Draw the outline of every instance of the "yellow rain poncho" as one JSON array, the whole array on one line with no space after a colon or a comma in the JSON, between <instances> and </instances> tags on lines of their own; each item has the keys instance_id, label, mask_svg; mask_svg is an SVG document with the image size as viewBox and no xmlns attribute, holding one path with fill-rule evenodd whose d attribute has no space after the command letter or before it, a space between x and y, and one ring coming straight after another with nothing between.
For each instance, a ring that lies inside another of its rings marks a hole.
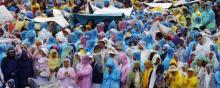
<instances>
[{"instance_id":1,"label":"yellow rain poncho","mask_svg":"<svg viewBox=\"0 0 220 88\"><path fill-rule=\"evenodd\" d=\"M198 86L198 82L199 82L197 77L193 71L193 75L190 77L185 77L184 82L184 84L185 88L197 88ZM190 67L189 69L191 69Z\"/></svg>"},{"instance_id":2,"label":"yellow rain poncho","mask_svg":"<svg viewBox=\"0 0 220 88\"><path fill-rule=\"evenodd\" d=\"M53 49L51 49L49 58L48 63L49 68L50 70L54 70L58 67L60 66L60 61L59 56L57 50ZM54 59L53 57L54 53L56 55Z\"/></svg>"},{"instance_id":3,"label":"yellow rain poncho","mask_svg":"<svg viewBox=\"0 0 220 88\"><path fill-rule=\"evenodd\" d=\"M178 71L176 66L172 65L169 67L168 75L167 73L168 81L168 83L170 87L171 88L182 88L184 83L184 78L182 74ZM176 72L173 74L171 73ZM172 68L175 67L174 69ZM173 69L170 69L171 68Z\"/></svg>"},{"instance_id":4,"label":"yellow rain poncho","mask_svg":"<svg viewBox=\"0 0 220 88\"><path fill-rule=\"evenodd\" d=\"M146 65L146 67L145 65L146 69L143 75L143 81L142 79L143 88L148 88L149 84L148 86L150 79L151 74L152 72L152 68L153 70L151 62L148 60L147 61L146 60L144 64Z\"/></svg>"},{"instance_id":5,"label":"yellow rain poncho","mask_svg":"<svg viewBox=\"0 0 220 88\"><path fill-rule=\"evenodd\" d=\"M178 21L181 26L186 26L186 20L183 14L181 9L180 8L176 8L176 10L175 8L173 13L174 15L178 20Z\"/></svg>"}]
</instances>

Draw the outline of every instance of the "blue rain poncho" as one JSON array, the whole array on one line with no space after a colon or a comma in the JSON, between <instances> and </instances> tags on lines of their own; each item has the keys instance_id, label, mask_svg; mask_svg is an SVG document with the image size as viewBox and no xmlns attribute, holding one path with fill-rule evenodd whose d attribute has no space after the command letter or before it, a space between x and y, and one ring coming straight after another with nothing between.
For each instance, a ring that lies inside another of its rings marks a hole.
<instances>
[{"instance_id":1,"label":"blue rain poncho","mask_svg":"<svg viewBox=\"0 0 220 88\"><path fill-rule=\"evenodd\" d=\"M220 88L220 65L219 65L215 74L216 86L216 88Z\"/></svg>"},{"instance_id":2,"label":"blue rain poncho","mask_svg":"<svg viewBox=\"0 0 220 88\"><path fill-rule=\"evenodd\" d=\"M96 41L92 40L88 40L86 45L87 45L85 49L87 52L92 52L94 47L96 43Z\"/></svg>"},{"instance_id":3,"label":"blue rain poncho","mask_svg":"<svg viewBox=\"0 0 220 88\"><path fill-rule=\"evenodd\" d=\"M170 62L172 59L174 54L174 50L171 48L169 48L168 47L166 56L163 62L162 63L164 67L164 70L168 70L170 63Z\"/></svg>"},{"instance_id":4,"label":"blue rain poncho","mask_svg":"<svg viewBox=\"0 0 220 88\"><path fill-rule=\"evenodd\" d=\"M215 13L211 8L213 8L209 5L208 5L205 11L202 12L202 22L204 26L206 26L207 29L212 29L216 27Z\"/></svg>"},{"instance_id":5,"label":"blue rain poncho","mask_svg":"<svg viewBox=\"0 0 220 88\"><path fill-rule=\"evenodd\" d=\"M106 69L104 73L104 77L103 81L102 88L120 88L120 71L114 62L112 58L108 58L106 64ZM110 66L112 68L112 72L110 74L108 70Z\"/></svg>"}]
</instances>

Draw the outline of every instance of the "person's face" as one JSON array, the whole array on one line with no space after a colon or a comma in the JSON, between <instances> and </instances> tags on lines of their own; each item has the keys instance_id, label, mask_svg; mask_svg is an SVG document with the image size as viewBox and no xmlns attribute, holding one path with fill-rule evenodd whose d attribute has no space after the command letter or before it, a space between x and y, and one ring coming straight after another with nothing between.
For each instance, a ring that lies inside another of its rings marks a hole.
<instances>
[{"instance_id":1,"label":"person's face","mask_svg":"<svg viewBox=\"0 0 220 88\"><path fill-rule=\"evenodd\" d=\"M136 71L139 70L140 64L139 63L135 63L134 68Z\"/></svg>"},{"instance_id":2,"label":"person's face","mask_svg":"<svg viewBox=\"0 0 220 88\"><path fill-rule=\"evenodd\" d=\"M112 72L112 67L108 67L109 74L110 73Z\"/></svg>"},{"instance_id":3,"label":"person's face","mask_svg":"<svg viewBox=\"0 0 220 88\"><path fill-rule=\"evenodd\" d=\"M203 44L203 40L201 36L200 35L197 39L200 44Z\"/></svg>"},{"instance_id":4,"label":"person's face","mask_svg":"<svg viewBox=\"0 0 220 88\"><path fill-rule=\"evenodd\" d=\"M64 62L64 67L67 68L69 67L69 63L66 59Z\"/></svg>"},{"instance_id":5,"label":"person's face","mask_svg":"<svg viewBox=\"0 0 220 88\"><path fill-rule=\"evenodd\" d=\"M211 51L209 54L209 59L212 59L213 55L213 53Z\"/></svg>"},{"instance_id":6,"label":"person's face","mask_svg":"<svg viewBox=\"0 0 220 88\"><path fill-rule=\"evenodd\" d=\"M3 35L3 32L0 32L0 37L4 36Z\"/></svg>"},{"instance_id":7,"label":"person's face","mask_svg":"<svg viewBox=\"0 0 220 88\"><path fill-rule=\"evenodd\" d=\"M111 35L111 39L114 40L115 38L115 34L112 33Z\"/></svg>"},{"instance_id":8,"label":"person's face","mask_svg":"<svg viewBox=\"0 0 220 88\"><path fill-rule=\"evenodd\" d=\"M12 52L9 52L9 54L11 57L15 56L15 52L14 51L10 51Z\"/></svg>"},{"instance_id":9,"label":"person's face","mask_svg":"<svg viewBox=\"0 0 220 88\"><path fill-rule=\"evenodd\" d=\"M143 50L143 48L139 43L138 49Z\"/></svg>"},{"instance_id":10,"label":"person's face","mask_svg":"<svg viewBox=\"0 0 220 88\"><path fill-rule=\"evenodd\" d=\"M194 61L195 55L193 53L191 56L191 60L192 58Z\"/></svg>"},{"instance_id":11,"label":"person's face","mask_svg":"<svg viewBox=\"0 0 220 88\"><path fill-rule=\"evenodd\" d=\"M182 67L182 71L186 72L188 70L184 67Z\"/></svg>"},{"instance_id":12,"label":"person's face","mask_svg":"<svg viewBox=\"0 0 220 88\"><path fill-rule=\"evenodd\" d=\"M56 58L57 55L56 52L53 52L52 54L52 58Z\"/></svg>"},{"instance_id":13,"label":"person's face","mask_svg":"<svg viewBox=\"0 0 220 88\"><path fill-rule=\"evenodd\" d=\"M160 59L158 58L157 57L156 64L160 64Z\"/></svg>"},{"instance_id":14,"label":"person's face","mask_svg":"<svg viewBox=\"0 0 220 88\"><path fill-rule=\"evenodd\" d=\"M187 73L188 77L192 77L193 76L193 72L192 71L188 71Z\"/></svg>"},{"instance_id":15,"label":"person's face","mask_svg":"<svg viewBox=\"0 0 220 88\"><path fill-rule=\"evenodd\" d=\"M206 67L206 69L209 75L210 71L209 67Z\"/></svg>"},{"instance_id":16,"label":"person's face","mask_svg":"<svg viewBox=\"0 0 220 88\"><path fill-rule=\"evenodd\" d=\"M151 67L151 66L150 62L145 62L144 64L146 69L150 69Z\"/></svg>"},{"instance_id":17,"label":"person's face","mask_svg":"<svg viewBox=\"0 0 220 88\"><path fill-rule=\"evenodd\" d=\"M203 61L199 60L198 59L197 65L201 66Z\"/></svg>"}]
</instances>

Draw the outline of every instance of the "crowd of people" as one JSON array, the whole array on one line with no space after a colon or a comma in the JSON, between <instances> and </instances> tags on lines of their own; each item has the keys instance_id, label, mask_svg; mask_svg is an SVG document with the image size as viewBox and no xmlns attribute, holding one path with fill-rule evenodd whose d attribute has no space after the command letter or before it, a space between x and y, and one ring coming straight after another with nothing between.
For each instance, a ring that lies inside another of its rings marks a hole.
<instances>
[{"instance_id":1,"label":"crowd of people","mask_svg":"<svg viewBox=\"0 0 220 88\"><path fill-rule=\"evenodd\" d=\"M201 0L190 3L190 0L188 0L183 3L176 5L174 4L183 0L93 0L89 1L85 0L0 0L0 6L5 6L14 17L10 20L3 20L2 17L10 14L0 13L0 63L1 67L0 76L2 88L24 88L28 87L33 88L220 88L220 67L219 63L220 59L220 0ZM91 14L89 8L89 3L98 8L108 8L112 6L120 9L134 7L130 16L125 16L121 19L104 20L100 22L88 19L86 24L81 23L76 19L71 14ZM54 17L53 9L64 11L70 14L63 17L69 24L66 28L53 21L41 22L35 22L34 17ZM168 8L164 8L160 6L154 7L144 4L144 2L150 3L154 2L167 3L173 3L172 7Z\"/></svg>"}]
</instances>

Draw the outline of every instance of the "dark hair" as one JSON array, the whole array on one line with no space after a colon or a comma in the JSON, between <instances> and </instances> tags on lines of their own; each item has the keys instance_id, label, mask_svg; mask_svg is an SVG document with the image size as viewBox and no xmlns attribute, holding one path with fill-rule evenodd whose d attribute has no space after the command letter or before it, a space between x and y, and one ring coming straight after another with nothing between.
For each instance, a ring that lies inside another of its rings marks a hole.
<instances>
[{"instance_id":1,"label":"dark hair","mask_svg":"<svg viewBox=\"0 0 220 88\"><path fill-rule=\"evenodd\" d=\"M160 73L158 74L163 74L164 72L164 68L162 64L160 64L157 66L156 73L156 74Z\"/></svg>"},{"instance_id":2,"label":"dark hair","mask_svg":"<svg viewBox=\"0 0 220 88\"><path fill-rule=\"evenodd\" d=\"M161 32L157 32L156 35L159 39L162 39L163 38L163 34Z\"/></svg>"}]
</instances>

